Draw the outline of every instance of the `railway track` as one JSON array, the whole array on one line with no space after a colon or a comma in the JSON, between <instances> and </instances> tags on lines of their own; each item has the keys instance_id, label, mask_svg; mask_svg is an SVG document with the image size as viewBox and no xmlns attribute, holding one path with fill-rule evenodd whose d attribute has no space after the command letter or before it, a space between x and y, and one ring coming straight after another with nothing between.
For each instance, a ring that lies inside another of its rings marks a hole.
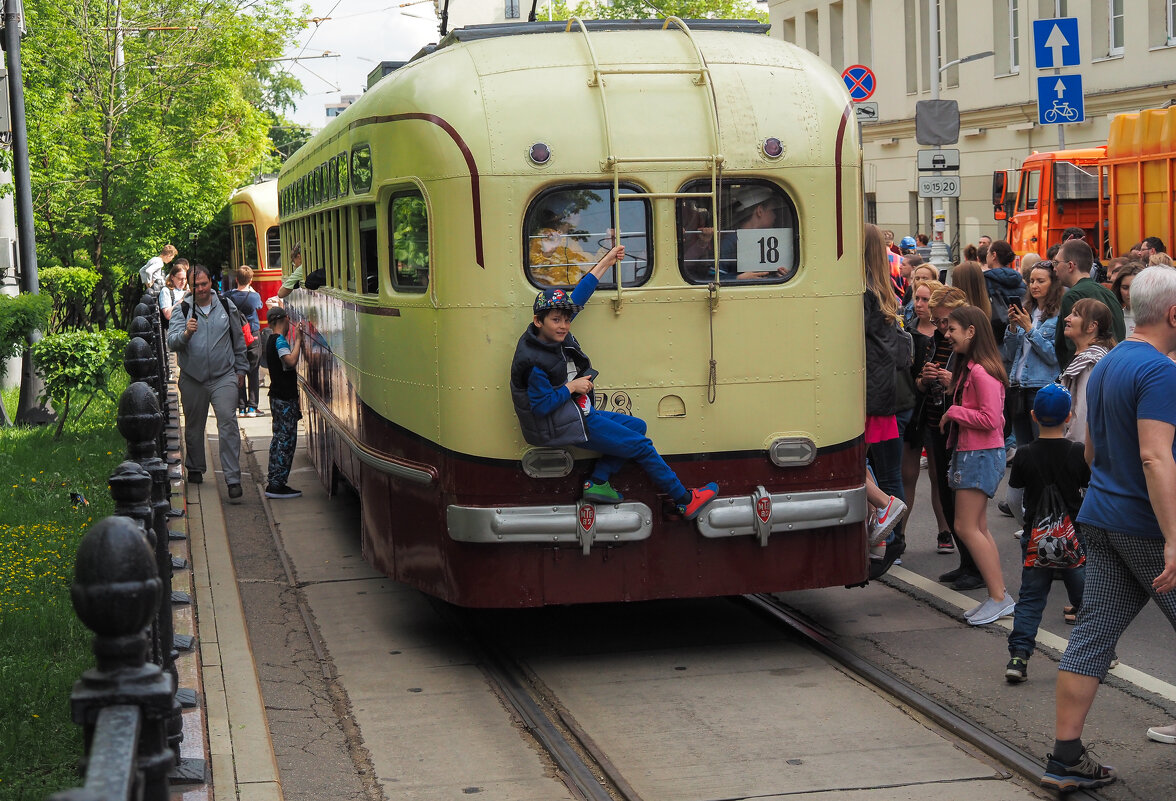
<instances>
[{"instance_id":1,"label":"railway track","mask_svg":"<svg viewBox=\"0 0 1176 801\"><path fill-rule=\"evenodd\" d=\"M588 801L642 801L641 795L556 696L530 668L484 631L474 619L477 613L433 601L434 607L454 628L473 653L490 684L549 759L574 797ZM1036 786L1041 767L1040 759L1016 747L979 724L963 716L909 684L836 643L816 625L802 618L777 598L767 595L748 595L731 599L734 603L753 611L793 638L847 671L897 706L911 710L953 737L988 756L1002 771L1002 778L1017 776ZM1089 791L1078 791L1065 796L1072 801L1104 801L1104 797Z\"/></svg>"}]
</instances>

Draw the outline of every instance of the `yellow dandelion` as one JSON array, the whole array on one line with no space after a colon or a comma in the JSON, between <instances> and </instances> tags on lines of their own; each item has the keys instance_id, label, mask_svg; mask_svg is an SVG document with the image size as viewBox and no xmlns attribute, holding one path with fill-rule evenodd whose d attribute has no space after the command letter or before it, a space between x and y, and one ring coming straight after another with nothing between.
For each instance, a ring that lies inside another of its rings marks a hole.
<instances>
[{"instance_id":1,"label":"yellow dandelion","mask_svg":"<svg viewBox=\"0 0 1176 801\"><path fill-rule=\"evenodd\" d=\"M36 477L32 477L30 478L31 482L36 483L37 480Z\"/></svg>"}]
</instances>

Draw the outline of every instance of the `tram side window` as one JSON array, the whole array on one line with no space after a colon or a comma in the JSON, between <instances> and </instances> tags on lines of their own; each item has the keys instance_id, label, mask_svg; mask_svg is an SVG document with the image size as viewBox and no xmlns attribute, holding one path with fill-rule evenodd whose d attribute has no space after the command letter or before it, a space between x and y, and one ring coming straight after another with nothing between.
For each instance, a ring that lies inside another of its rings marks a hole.
<instances>
[{"instance_id":1,"label":"tram side window","mask_svg":"<svg viewBox=\"0 0 1176 801\"><path fill-rule=\"evenodd\" d=\"M282 265L282 256L279 229L276 225L270 227L266 234L266 250L267 254L266 269L281 269Z\"/></svg>"},{"instance_id":2,"label":"tram side window","mask_svg":"<svg viewBox=\"0 0 1176 801\"><path fill-rule=\"evenodd\" d=\"M428 284L430 262L428 228L428 211L423 197L418 190L392 196L389 209L392 255L392 281L396 290L410 292L423 292Z\"/></svg>"},{"instance_id":3,"label":"tram side window","mask_svg":"<svg viewBox=\"0 0 1176 801\"><path fill-rule=\"evenodd\" d=\"M621 244L625 245L626 255L620 266L623 286L631 287L643 285L650 277L652 265L650 241L650 207L647 199L620 201L620 226L614 218L613 189L608 185L591 185L577 188L561 188L543 193L532 202L525 219L524 266L529 280L536 286L573 286L613 245L615 232L619 227ZM603 287L616 287L616 268L607 271L599 284ZM621 186L621 197L638 192L637 187Z\"/></svg>"},{"instance_id":4,"label":"tram side window","mask_svg":"<svg viewBox=\"0 0 1176 801\"><path fill-rule=\"evenodd\" d=\"M358 207L359 251L359 266L362 278L361 283L364 294L375 294L379 292L377 232L377 219L376 208L374 204L363 204Z\"/></svg>"},{"instance_id":5,"label":"tram side window","mask_svg":"<svg viewBox=\"0 0 1176 801\"><path fill-rule=\"evenodd\" d=\"M723 181L720 188L719 251L718 266L720 283L730 282L772 284L788 281L796 272L799 258L799 229L795 207L789 197L779 187L764 181L745 181ZM700 284L714 281L715 265L714 240L715 223L710 197L690 197L677 200L678 259L682 275L690 283ZM712 182L708 179L690 182L682 188L683 192L709 194Z\"/></svg>"},{"instance_id":6,"label":"tram side window","mask_svg":"<svg viewBox=\"0 0 1176 801\"><path fill-rule=\"evenodd\" d=\"M372 181L372 169L370 148L367 144L353 149L351 155L351 180L353 188L356 193L365 193L370 190Z\"/></svg>"}]
</instances>

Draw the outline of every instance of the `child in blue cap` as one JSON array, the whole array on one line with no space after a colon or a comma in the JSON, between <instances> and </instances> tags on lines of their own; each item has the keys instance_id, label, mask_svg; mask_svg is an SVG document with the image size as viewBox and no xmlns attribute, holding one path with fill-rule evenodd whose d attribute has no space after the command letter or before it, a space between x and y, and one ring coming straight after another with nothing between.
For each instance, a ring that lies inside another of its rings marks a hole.
<instances>
[{"instance_id":1,"label":"child in blue cap","mask_svg":"<svg viewBox=\"0 0 1176 801\"><path fill-rule=\"evenodd\" d=\"M525 440L535 446L576 445L602 454L583 486L583 500L596 503L617 503L623 498L609 483L612 476L629 460L638 461L660 491L671 497L685 519L693 519L719 494L716 483L688 490L646 437L646 422L634 416L612 413L592 407L592 392L597 372L569 329L572 320L588 301L605 272L624 257L624 246L615 246L569 292L563 289L546 289L538 293L533 305L533 320L518 341L511 368L511 395Z\"/></svg>"},{"instance_id":2,"label":"child in blue cap","mask_svg":"<svg viewBox=\"0 0 1176 801\"><path fill-rule=\"evenodd\" d=\"M1023 529L1021 538L1023 567L1019 599L1016 604L1012 631L1007 639L1010 657L1005 674L1007 682L1018 683L1027 680L1027 663L1035 647L1035 639L1057 567L1028 566L1040 562L1036 555L1042 544L1031 549L1031 533L1042 515L1042 500L1051 486L1057 488L1072 523L1077 518L1081 502L1080 492L1089 483L1090 471L1084 457L1084 444L1065 439L1065 426L1071 415L1071 394L1058 383L1043 386L1037 393L1031 414L1039 428L1038 438L1017 449L1008 481L1008 502ZM1071 606L1075 609L1081 605L1084 585L1084 565L1060 568Z\"/></svg>"}]
</instances>

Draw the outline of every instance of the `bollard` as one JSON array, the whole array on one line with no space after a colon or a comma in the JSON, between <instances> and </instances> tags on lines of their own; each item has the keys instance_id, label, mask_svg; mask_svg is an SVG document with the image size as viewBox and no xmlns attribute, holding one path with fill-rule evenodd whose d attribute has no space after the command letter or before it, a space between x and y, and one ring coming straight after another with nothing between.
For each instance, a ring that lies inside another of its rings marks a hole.
<instances>
[{"instance_id":1,"label":"bollard","mask_svg":"<svg viewBox=\"0 0 1176 801\"><path fill-rule=\"evenodd\" d=\"M83 727L86 759L86 787L53 795L54 801L87 798L111 798L99 788L131 787L130 798L165 801L169 798L168 773L175 757L167 745L166 728L174 692L173 679L157 665L147 661L148 641L145 630L157 608L162 589L153 554L138 520L121 516L103 518L86 533L78 549L71 595L78 617L95 634L93 646L97 666L84 672L71 693L71 719ZM134 765L102 756L125 753L126 747L110 740L135 736L136 727L125 722L138 718ZM144 482L128 468L124 473L130 482ZM124 773L129 767L132 776L114 775Z\"/></svg>"}]
</instances>

